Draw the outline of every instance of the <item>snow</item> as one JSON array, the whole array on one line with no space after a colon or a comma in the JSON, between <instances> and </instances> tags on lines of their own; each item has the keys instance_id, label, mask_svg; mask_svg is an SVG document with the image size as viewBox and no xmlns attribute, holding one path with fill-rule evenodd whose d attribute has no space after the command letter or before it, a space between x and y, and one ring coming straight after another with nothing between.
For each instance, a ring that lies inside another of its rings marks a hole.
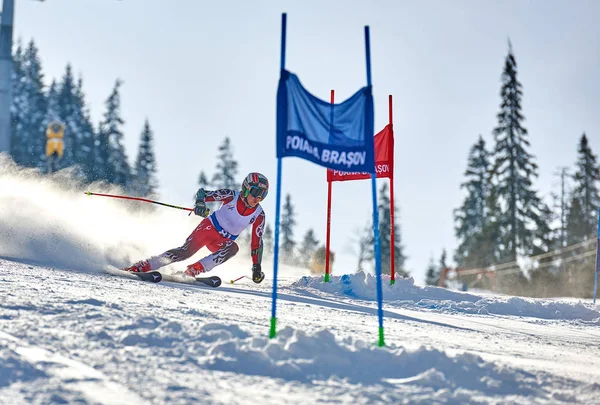
<instances>
[{"instance_id":1,"label":"snow","mask_svg":"<svg viewBox=\"0 0 600 405\"><path fill-rule=\"evenodd\" d=\"M106 273L107 266L119 266L179 244L198 220L167 209L131 213L119 201L85 196L66 173L53 178L3 167L0 178L0 405L69 403L90 404L304 404L311 403L344 404L404 403L411 404L600 404L600 310L589 301L570 299L533 299L419 286L410 279L398 278L393 286L383 277L386 347L377 347L377 314L375 278L370 274L333 275L329 284L301 269L282 265L280 269L276 338L268 339L271 312L272 264L265 263L267 278L259 286L246 279L230 285L228 280L250 274L250 260L241 254L214 271L225 283L217 289L168 281L154 284Z\"/></svg>"},{"instance_id":2,"label":"snow","mask_svg":"<svg viewBox=\"0 0 600 405\"><path fill-rule=\"evenodd\" d=\"M579 302L564 302L516 297L489 297L454 291L438 287L420 287L415 285L412 278L398 278L394 285L390 285L390 276L382 275L384 300L393 301L409 301L393 303L395 307L435 309L439 311L459 313L509 315L547 319L554 319L587 321L600 326L600 314L597 309ZM294 287L308 291L314 290L321 291L340 296L345 296L367 300L376 300L376 277L371 274L358 273L339 276L332 276L329 283L323 283L322 278L305 276L293 283Z\"/></svg>"}]
</instances>

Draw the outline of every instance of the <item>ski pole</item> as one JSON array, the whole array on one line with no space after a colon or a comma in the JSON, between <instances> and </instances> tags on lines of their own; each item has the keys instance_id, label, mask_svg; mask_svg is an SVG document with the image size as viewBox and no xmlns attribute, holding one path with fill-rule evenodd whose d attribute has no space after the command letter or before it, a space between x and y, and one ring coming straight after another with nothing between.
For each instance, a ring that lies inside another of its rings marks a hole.
<instances>
[{"instance_id":1,"label":"ski pole","mask_svg":"<svg viewBox=\"0 0 600 405\"><path fill-rule=\"evenodd\" d=\"M233 284L238 281L244 278L246 278L250 279L250 277L246 276L241 276L234 280L230 280L230 284Z\"/></svg>"},{"instance_id":2,"label":"ski pole","mask_svg":"<svg viewBox=\"0 0 600 405\"><path fill-rule=\"evenodd\" d=\"M242 279L245 277L243 276L240 277L234 280L230 280L230 284L233 284L241 279Z\"/></svg>"},{"instance_id":3,"label":"ski pole","mask_svg":"<svg viewBox=\"0 0 600 405\"><path fill-rule=\"evenodd\" d=\"M116 198L132 200L147 202L156 204L168 207L173 208L189 211L193 212L195 210L192 208L182 207L164 203L156 201L143 198L134 197L117 195L107 194L95 193L87 191L88 192L83 192L87 195L94 196L99 196Z\"/></svg>"}]
</instances>

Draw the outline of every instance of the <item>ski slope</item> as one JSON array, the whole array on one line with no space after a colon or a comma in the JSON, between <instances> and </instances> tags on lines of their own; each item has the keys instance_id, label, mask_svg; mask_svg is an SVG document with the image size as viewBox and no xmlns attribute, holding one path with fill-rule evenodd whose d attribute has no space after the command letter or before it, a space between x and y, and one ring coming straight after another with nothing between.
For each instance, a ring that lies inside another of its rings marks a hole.
<instances>
[{"instance_id":1,"label":"ski slope","mask_svg":"<svg viewBox=\"0 0 600 405\"><path fill-rule=\"evenodd\" d=\"M411 279L400 279L392 286L384 279L385 348L377 348L377 311L374 276L367 274L347 274L339 268L329 284L309 276L302 268L280 267L277 338L267 339L271 312L272 264L265 263L267 278L260 286L246 280L216 288L167 282L153 284L108 274L102 270L109 265L119 266L179 244L198 221L167 209L144 212L128 210L118 201L89 198L68 172L49 177L17 169L0 158L0 404L307 404L312 403L335 404L599 404L600 396L600 310L589 302L571 299L537 300L478 293L467 293L415 285ZM250 273L250 260L241 253L213 272L226 281ZM173 265L164 271L178 270Z\"/></svg>"},{"instance_id":2,"label":"ski slope","mask_svg":"<svg viewBox=\"0 0 600 405\"><path fill-rule=\"evenodd\" d=\"M199 403L216 404L397 403L486 404L501 403L594 404L600 399L600 350L600 312L580 303L528 300L455 293L436 288L421 288L403 279L385 303L386 348L376 347L376 305L369 297L370 276L335 277L332 283L321 289L316 279L284 277L279 297L277 338L267 339L271 304L269 283L257 286L250 282L212 289L199 286L170 283L151 284L101 273L75 271L1 260L0 269L0 363L0 404L88 403L92 404ZM360 290L361 298L349 290Z\"/></svg>"}]
</instances>

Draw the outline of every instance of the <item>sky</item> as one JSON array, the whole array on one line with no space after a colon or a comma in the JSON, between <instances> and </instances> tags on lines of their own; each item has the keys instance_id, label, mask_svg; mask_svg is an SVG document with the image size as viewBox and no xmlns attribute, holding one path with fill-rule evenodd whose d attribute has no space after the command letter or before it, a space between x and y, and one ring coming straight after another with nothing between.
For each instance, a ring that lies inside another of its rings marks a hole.
<instances>
[{"instance_id":1,"label":"sky","mask_svg":"<svg viewBox=\"0 0 600 405\"><path fill-rule=\"evenodd\" d=\"M388 94L393 95L395 140L395 196L407 268L421 284L429 260L447 249L450 257L457 244L454 234L453 210L460 206L465 194L460 188L469 150L481 133L490 148L500 102L500 80L510 38L518 66L518 77L523 86L523 115L540 176L534 185L550 204L550 193L559 191L558 167L574 167L578 141L584 131L595 153L600 152L600 81L597 74L600 63L600 3L593 1L383 1L373 2L315 1L239 1L215 2L148 0L16 0L14 38L27 42L33 39L39 48L47 83L62 76L68 62L81 77L94 124L102 118L104 103L117 79L124 81L121 90L126 152L133 163L144 121L147 117L154 132L161 200L173 204L190 206L200 171L214 172L218 145L229 135L239 164L239 182L250 171L262 172L270 179L273 191L276 183L275 132L275 99L280 63L280 27L282 11L288 14L286 68L299 76L304 86L313 94L327 101L332 88L336 90L336 100L342 101L366 84L364 25L370 25L376 133L388 123ZM355 270L358 236L371 216L370 181L335 183L333 187L331 245L336 257L335 271ZM291 194L297 213L296 238L299 242L310 227L324 243L327 199L326 169L296 158L283 159L282 192ZM268 221L274 224L275 192L263 202Z\"/></svg>"}]
</instances>

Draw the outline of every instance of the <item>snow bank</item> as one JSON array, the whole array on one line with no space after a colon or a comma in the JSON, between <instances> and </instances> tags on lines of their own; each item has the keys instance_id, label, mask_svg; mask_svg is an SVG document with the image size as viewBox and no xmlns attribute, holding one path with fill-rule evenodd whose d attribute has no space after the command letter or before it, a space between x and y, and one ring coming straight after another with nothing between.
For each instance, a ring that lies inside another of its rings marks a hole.
<instances>
[{"instance_id":1,"label":"snow bank","mask_svg":"<svg viewBox=\"0 0 600 405\"><path fill-rule=\"evenodd\" d=\"M383 298L387 304L396 307L416 307L441 311L475 314L492 314L512 316L532 317L544 319L571 320L580 320L600 324L600 311L592 307L579 302L514 297L492 296L483 296L450 290L439 287L421 287L414 285L413 278L397 278L395 284L390 286L390 276L382 276L382 284ZM323 282L323 277L315 277L305 276L292 284L291 288L300 291L307 291L314 290L340 296L372 301L376 300L376 279L374 275L361 272L354 274L339 276L332 276L329 283Z\"/></svg>"},{"instance_id":2,"label":"snow bank","mask_svg":"<svg viewBox=\"0 0 600 405\"><path fill-rule=\"evenodd\" d=\"M267 377L298 384L321 384L347 387L360 386L367 394L373 386L373 400L382 400L387 390L391 396L409 398L412 403L473 403L475 398L481 398L474 403L495 403L506 401L517 404L523 404L543 398L550 401L557 399L567 402L600 394L600 386L565 380L548 373L533 373L523 370L485 361L480 357L469 353L449 354L444 351L424 346L411 350L400 347L379 347L359 339L347 338L340 342L327 329L311 334L289 327L279 331L275 340L247 332L235 325L217 322L203 325L195 332L193 341L181 341L181 328L179 323L145 316L119 328L109 340L112 353L128 346L134 350L127 353L152 353L152 357L187 371L186 376L170 381L169 392L179 392L195 374L192 370L203 369L252 377ZM38 403L58 402L105 403L141 403L146 402L124 387L108 381L105 376L89 367L39 348L29 347L5 334L0 334L0 391L14 399L20 398ZM93 340L97 338L106 344L107 337L88 334L87 338ZM39 388L33 391L28 388L32 383Z\"/></svg>"},{"instance_id":3,"label":"snow bank","mask_svg":"<svg viewBox=\"0 0 600 405\"><path fill-rule=\"evenodd\" d=\"M467 353L453 355L425 346L414 350L397 347L380 348L368 342L349 338L339 342L327 329L311 334L288 327L280 331L275 339L254 336L235 325L212 323L201 327L190 348L197 364L203 368L217 371L276 378L303 383L314 383L318 381L343 381L350 384L389 384L409 390L428 388L440 400L461 403L471 403L473 398L482 395L488 397L504 398L508 395L513 398L544 397L551 395L548 391L553 385L551 375L534 374L484 361L481 357ZM156 331L147 331L143 339L139 334L143 331L136 329L135 346L147 346L153 349L163 347L164 342L155 336ZM128 336L124 344L132 344Z\"/></svg>"},{"instance_id":4,"label":"snow bank","mask_svg":"<svg viewBox=\"0 0 600 405\"><path fill-rule=\"evenodd\" d=\"M388 378L410 378L412 383L435 379L438 387L461 387L477 390L492 390L500 393L506 390L513 392L517 380L526 376L513 371L499 370L495 365L484 362L481 358L468 354L452 357L438 350L422 347L414 351L397 348L381 348L361 340L348 339L339 343L329 331L323 330L311 335L299 330L288 327L278 332L276 339L270 340L265 337L254 337L243 333L235 326L220 324L208 324L203 327L199 341L207 343L202 361L209 368L224 371L232 371L302 381L323 380L333 377L343 378L352 383L376 383ZM531 394L531 386L518 390L523 394ZM483 383L487 378L491 384Z\"/></svg>"}]
</instances>

